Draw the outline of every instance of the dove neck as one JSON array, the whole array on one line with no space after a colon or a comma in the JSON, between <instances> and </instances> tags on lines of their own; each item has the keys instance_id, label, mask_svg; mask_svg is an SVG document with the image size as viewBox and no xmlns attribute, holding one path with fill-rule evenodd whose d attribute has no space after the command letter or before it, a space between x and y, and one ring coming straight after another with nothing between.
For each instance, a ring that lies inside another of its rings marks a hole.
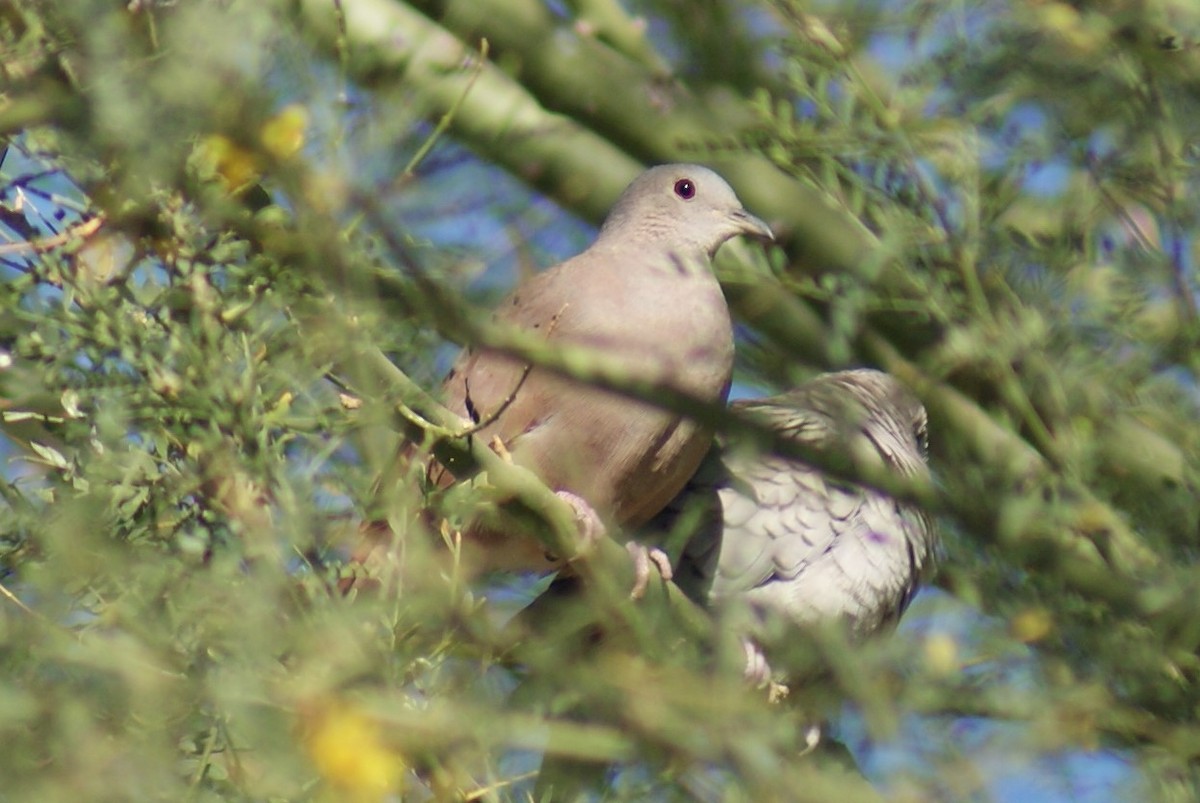
<instances>
[{"instance_id":1,"label":"dove neck","mask_svg":"<svg viewBox=\"0 0 1200 803\"><path fill-rule=\"evenodd\" d=\"M712 243L698 239L690 234L685 227L681 227L677 219L663 215L643 216L635 221L627 216L619 213L610 215L603 225L592 247L596 247L643 255L669 251L691 262L702 259L710 259L721 242Z\"/></svg>"},{"instance_id":2,"label":"dove neck","mask_svg":"<svg viewBox=\"0 0 1200 803\"><path fill-rule=\"evenodd\" d=\"M589 256L600 257L598 263L623 274L627 273L630 265L640 265L649 268L648 274L679 278L712 277L711 258L705 249L689 244L674 243L668 247L660 238L649 238L634 240L624 238L600 236L589 250Z\"/></svg>"}]
</instances>

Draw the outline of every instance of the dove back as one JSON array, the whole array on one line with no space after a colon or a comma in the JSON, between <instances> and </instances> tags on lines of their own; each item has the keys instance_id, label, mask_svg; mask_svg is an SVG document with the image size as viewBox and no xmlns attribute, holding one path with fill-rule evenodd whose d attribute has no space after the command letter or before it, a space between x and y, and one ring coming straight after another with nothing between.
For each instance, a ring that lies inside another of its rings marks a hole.
<instances>
[{"instance_id":1,"label":"dove back","mask_svg":"<svg viewBox=\"0 0 1200 803\"><path fill-rule=\"evenodd\" d=\"M706 508L701 525L686 547L675 580L696 600L716 606L743 605L762 615L773 611L803 625L830 619L843 622L857 635L867 635L896 620L910 602L923 576L930 570L937 537L933 521L921 510L873 489L831 478L809 465L771 453L754 453L725 446L714 449L685 491L671 503L659 524L664 526L691 505ZM871 369L825 374L781 396L733 404L739 411L759 416L781 435L820 450L852 451L857 459L875 462L902 475L926 477L926 413L920 402L891 376Z\"/></svg>"}]
</instances>

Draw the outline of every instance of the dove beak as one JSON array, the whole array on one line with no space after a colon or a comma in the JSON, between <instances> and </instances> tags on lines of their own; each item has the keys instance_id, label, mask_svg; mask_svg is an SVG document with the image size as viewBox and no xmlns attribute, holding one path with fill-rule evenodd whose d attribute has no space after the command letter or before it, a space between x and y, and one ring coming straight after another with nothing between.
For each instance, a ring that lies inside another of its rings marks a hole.
<instances>
[{"instance_id":1,"label":"dove beak","mask_svg":"<svg viewBox=\"0 0 1200 803\"><path fill-rule=\"evenodd\" d=\"M769 226L759 218L744 210L736 210L730 216L739 234L767 242L774 242L775 238Z\"/></svg>"}]
</instances>

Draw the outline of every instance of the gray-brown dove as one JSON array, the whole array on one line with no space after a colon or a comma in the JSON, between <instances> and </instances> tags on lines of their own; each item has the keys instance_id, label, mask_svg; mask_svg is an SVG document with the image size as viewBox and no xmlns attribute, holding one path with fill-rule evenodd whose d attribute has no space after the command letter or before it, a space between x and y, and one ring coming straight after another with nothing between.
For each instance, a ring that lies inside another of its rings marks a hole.
<instances>
[{"instance_id":1,"label":"gray-brown dove","mask_svg":"<svg viewBox=\"0 0 1200 803\"><path fill-rule=\"evenodd\" d=\"M922 511L878 491L834 479L801 462L774 454L739 450L727 444L715 446L691 482L654 523L664 527L689 506L702 510L701 524L686 546L674 579L694 600L721 609L740 608L754 622L773 612L801 625L830 620L843 622L855 636L865 636L896 620L911 600L924 573L931 567L937 536L933 521ZM765 399L734 402L733 409L759 417L780 434L818 450L840 451L911 477L929 477L925 459L927 415L919 401L889 374L865 369L822 375L785 394ZM770 671L760 651L747 639L747 677L765 683Z\"/></svg>"},{"instance_id":2,"label":"gray-brown dove","mask_svg":"<svg viewBox=\"0 0 1200 803\"><path fill-rule=\"evenodd\" d=\"M550 342L594 349L623 362L632 377L666 385L711 403L724 400L728 392L734 349L732 327L726 303L712 270L712 258L721 244L738 235L772 239L768 225L745 211L731 188L715 172L697 165L673 164L651 168L635 179L618 199L592 245L582 253L527 280L498 306L496 320L544 335ZM445 404L466 420L489 421L475 436L493 444L498 437L516 464L529 468L575 508L585 539L602 532L601 521L626 525L643 524L675 496L695 470L711 444L713 433L683 416L534 367L485 348L471 348L462 353L444 383ZM535 539L471 526L464 533L463 560L477 570L554 568L555 563ZM453 481L448 472L435 464L430 476L443 487Z\"/></svg>"}]
</instances>

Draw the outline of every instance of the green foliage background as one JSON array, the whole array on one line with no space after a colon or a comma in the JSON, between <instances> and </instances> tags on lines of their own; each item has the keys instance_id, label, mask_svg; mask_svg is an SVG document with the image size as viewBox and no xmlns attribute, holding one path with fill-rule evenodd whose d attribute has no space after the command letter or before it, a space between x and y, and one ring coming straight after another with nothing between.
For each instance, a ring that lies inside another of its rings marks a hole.
<instances>
[{"instance_id":1,"label":"green foliage background","mask_svg":"<svg viewBox=\"0 0 1200 803\"><path fill-rule=\"evenodd\" d=\"M682 796L689 769L707 761L729 769L727 795L757 799L870 799L874 793L828 756L798 757L801 724L849 697L860 706L873 739L894 739L911 713L939 722L972 715L1022 724L1016 752L1030 761L1074 749L1123 749L1141 777L1138 796L1195 800L1200 752L1197 573L1196 148L1200 124L1200 12L1183 0L876 2L525 0L72 1L0 1L0 136L4 137L0 306L0 422L9 456L0 516L0 797L7 799L384 799L387 795L524 799L532 792L505 752L549 746L561 756L648 763L647 783L663 796ZM937 492L927 501L941 517L948 546L938 584L992 620L966 635L936 628L851 649L830 632L795 640L793 660L830 671L773 708L700 659L687 617L659 598L636 610L603 596L595 603L628 634L596 656L565 635L524 632L431 557L417 482L394 474L398 399L427 412L411 385L436 387L441 343L491 337L481 311L504 283L479 273L497 259L519 271L582 247L586 234L522 195L521 182L593 223L643 164L688 159L713 162L781 238L767 260L727 248L720 275L743 332L738 375L747 384L781 388L829 367L877 364L913 386L929 406ZM387 515L411 537L372 593L336 594L337 547L375 505L381 483ZM899 799L966 799L986 788L981 769L947 743L880 784ZM1006 662L1036 657L1024 682L1010 682ZM628 777L613 795L639 800L647 790ZM237 171L255 187L233 194L221 183ZM294 154L267 133L279 128L303 147Z\"/></svg>"}]
</instances>

